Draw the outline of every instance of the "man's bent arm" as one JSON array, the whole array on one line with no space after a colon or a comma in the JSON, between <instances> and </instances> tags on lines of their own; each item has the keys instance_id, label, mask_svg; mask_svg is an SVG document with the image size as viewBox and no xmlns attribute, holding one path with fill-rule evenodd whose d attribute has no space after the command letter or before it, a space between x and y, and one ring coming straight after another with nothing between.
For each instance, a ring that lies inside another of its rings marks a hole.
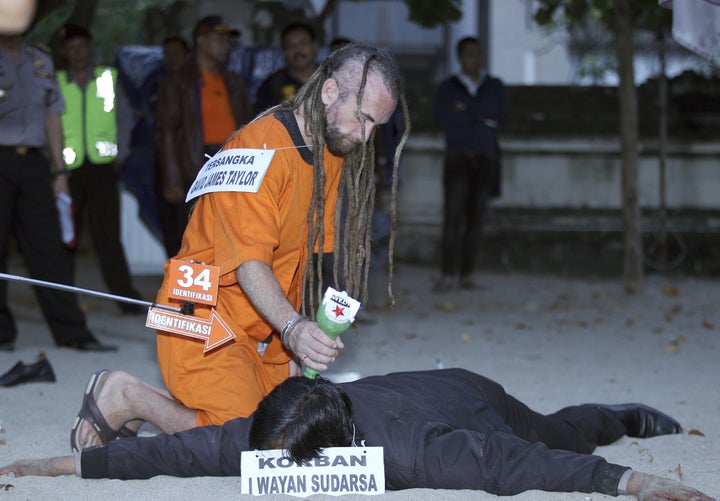
<instances>
[{"instance_id":1,"label":"man's bent arm","mask_svg":"<svg viewBox=\"0 0 720 501\"><path fill-rule=\"evenodd\" d=\"M253 305L268 322L274 327L277 332L281 332L283 326L292 318L298 314L286 298L270 267L264 262L257 260L249 260L240 265L236 271L236 277L239 284ZM289 333L284 344L305 364L318 370L326 370L328 365L333 361L339 350L344 347L340 338L332 339L324 333L315 322L306 321L297 323Z\"/></svg>"}]
</instances>

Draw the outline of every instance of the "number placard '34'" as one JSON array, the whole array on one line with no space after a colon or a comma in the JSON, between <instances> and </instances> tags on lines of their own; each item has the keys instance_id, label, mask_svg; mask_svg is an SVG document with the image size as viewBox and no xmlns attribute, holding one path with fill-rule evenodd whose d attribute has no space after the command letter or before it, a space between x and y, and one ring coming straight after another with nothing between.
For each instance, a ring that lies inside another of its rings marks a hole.
<instances>
[{"instance_id":1,"label":"number placard '34'","mask_svg":"<svg viewBox=\"0 0 720 501\"><path fill-rule=\"evenodd\" d=\"M172 259L169 266L168 297L183 301L206 304L212 306L216 305L219 282L219 267L188 261Z\"/></svg>"}]
</instances>

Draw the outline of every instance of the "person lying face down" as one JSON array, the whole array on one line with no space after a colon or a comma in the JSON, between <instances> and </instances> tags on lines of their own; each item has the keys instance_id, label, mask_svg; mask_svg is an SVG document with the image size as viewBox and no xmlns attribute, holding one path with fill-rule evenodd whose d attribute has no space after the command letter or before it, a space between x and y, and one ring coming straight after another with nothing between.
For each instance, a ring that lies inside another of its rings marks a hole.
<instances>
[{"instance_id":1,"label":"person lying face down","mask_svg":"<svg viewBox=\"0 0 720 501\"><path fill-rule=\"evenodd\" d=\"M191 476L239 476L241 451L274 448L286 449L288 457L301 462L318 456L324 447L347 446L362 439L366 446L383 445L387 490L411 488L474 489L510 496L533 488L553 492L597 492L611 495L630 494L641 500L712 501L711 497L675 481L635 471L591 454L596 446L610 443L625 435L642 438L682 432L679 423L666 414L641 404L604 405L588 404L567 407L549 415L541 415L508 394L498 383L464 369L450 369L374 376L338 385L321 378L311 380L301 377L289 378L265 398L251 417L232 420L221 426L202 426L174 434L113 440L104 445L84 449L75 456L21 461L0 468L0 475L58 475L77 474L85 478L143 479L158 475Z\"/></svg>"}]
</instances>

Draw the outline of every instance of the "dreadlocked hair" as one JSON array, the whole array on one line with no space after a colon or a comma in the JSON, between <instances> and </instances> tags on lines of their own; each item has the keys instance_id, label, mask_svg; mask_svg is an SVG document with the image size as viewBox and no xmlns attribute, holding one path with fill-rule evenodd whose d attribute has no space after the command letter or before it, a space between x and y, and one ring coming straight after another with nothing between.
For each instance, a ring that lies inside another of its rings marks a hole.
<instances>
[{"instance_id":1,"label":"dreadlocked hair","mask_svg":"<svg viewBox=\"0 0 720 501\"><path fill-rule=\"evenodd\" d=\"M308 226L307 255L311 257L317 248L318 260L308 259L304 270L302 290L307 291L302 309L303 314L314 313L322 298L323 277L322 270L324 240L325 179L324 158L326 119L325 105L322 100L322 86L327 79L332 78L338 83L339 99L343 101L355 95L358 107L358 118L362 126L362 137L365 137L365 120L361 114L361 105L369 72L379 76L390 95L398 100L401 106L405 128L394 158L392 186L390 256L388 291L392 302L392 261L396 220L397 176L400 155L410 130L408 109L403 93L402 79L395 61L387 51L360 44L348 44L332 53L297 93L294 98L264 112L261 116L281 111L300 110L305 119L305 134L311 137L313 146L313 194L307 217ZM375 196L374 173L375 169L374 132L372 136L345 156L338 191L337 203L335 209L335 228L333 283L338 284L338 267L341 262L343 282L348 294L364 303L367 299L367 287L371 250L370 230Z\"/></svg>"}]
</instances>

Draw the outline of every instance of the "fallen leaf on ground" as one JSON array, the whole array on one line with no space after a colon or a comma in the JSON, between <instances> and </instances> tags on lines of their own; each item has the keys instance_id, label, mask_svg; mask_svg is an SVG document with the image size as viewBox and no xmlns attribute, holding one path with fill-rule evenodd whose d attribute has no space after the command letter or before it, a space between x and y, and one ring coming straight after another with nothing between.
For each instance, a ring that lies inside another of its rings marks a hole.
<instances>
[{"instance_id":1,"label":"fallen leaf on ground","mask_svg":"<svg viewBox=\"0 0 720 501\"><path fill-rule=\"evenodd\" d=\"M466 343L471 341L471 336L467 334L463 334L461 338L462 340L462 342Z\"/></svg>"},{"instance_id":2,"label":"fallen leaf on ground","mask_svg":"<svg viewBox=\"0 0 720 501\"><path fill-rule=\"evenodd\" d=\"M695 429L691 429L688 433L689 435L693 435L705 437L705 434L700 431L701 430Z\"/></svg>"},{"instance_id":3,"label":"fallen leaf on ground","mask_svg":"<svg viewBox=\"0 0 720 501\"><path fill-rule=\"evenodd\" d=\"M682 469L681 465L679 465L672 471L677 474L679 479L682 480Z\"/></svg>"},{"instance_id":4,"label":"fallen leaf on ground","mask_svg":"<svg viewBox=\"0 0 720 501\"><path fill-rule=\"evenodd\" d=\"M445 301L445 302L438 303L434 306L437 310L449 312L456 311L458 308L457 304L449 301Z\"/></svg>"},{"instance_id":5,"label":"fallen leaf on ground","mask_svg":"<svg viewBox=\"0 0 720 501\"><path fill-rule=\"evenodd\" d=\"M527 325L521 322L519 322L515 324L514 327L519 330L523 330L527 328Z\"/></svg>"},{"instance_id":6,"label":"fallen leaf on ground","mask_svg":"<svg viewBox=\"0 0 720 501\"><path fill-rule=\"evenodd\" d=\"M406 339L414 339L418 336L414 333L407 333L402 336Z\"/></svg>"},{"instance_id":7,"label":"fallen leaf on ground","mask_svg":"<svg viewBox=\"0 0 720 501\"><path fill-rule=\"evenodd\" d=\"M702 325L703 327L709 330L711 330L715 328L714 324L704 319L703 318Z\"/></svg>"},{"instance_id":8,"label":"fallen leaf on ground","mask_svg":"<svg viewBox=\"0 0 720 501\"><path fill-rule=\"evenodd\" d=\"M670 297L678 297L680 294L679 290L676 286L669 284L664 286L663 290L663 294Z\"/></svg>"},{"instance_id":9,"label":"fallen leaf on ground","mask_svg":"<svg viewBox=\"0 0 720 501\"><path fill-rule=\"evenodd\" d=\"M6 445L6 441L1 439L0 440L0 446L2 445Z\"/></svg>"},{"instance_id":10,"label":"fallen leaf on ground","mask_svg":"<svg viewBox=\"0 0 720 501\"><path fill-rule=\"evenodd\" d=\"M567 320L565 323L566 326L571 327L575 327L586 328L588 325L587 321L583 320Z\"/></svg>"},{"instance_id":11,"label":"fallen leaf on ground","mask_svg":"<svg viewBox=\"0 0 720 501\"><path fill-rule=\"evenodd\" d=\"M682 343L688 340L684 335L680 335L672 340L668 342L667 347L666 345L665 352L668 354L674 354L679 352L679 347L681 343Z\"/></svg>"}]
</instances>

